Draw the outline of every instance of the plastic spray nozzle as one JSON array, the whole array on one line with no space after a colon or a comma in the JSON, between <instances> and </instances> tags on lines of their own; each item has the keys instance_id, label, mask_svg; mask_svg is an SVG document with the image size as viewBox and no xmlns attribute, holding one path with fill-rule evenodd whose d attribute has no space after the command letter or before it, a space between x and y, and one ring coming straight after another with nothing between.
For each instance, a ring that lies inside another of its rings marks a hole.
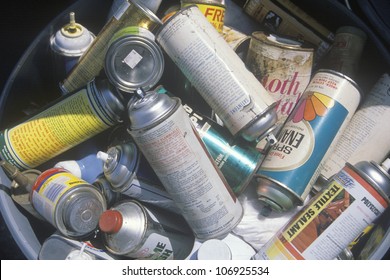
<instances>
[{"instance_id":1,"label":"plastic spray nozzle","mask_svg":"<svg viewBox=\"0 0 390 280\"><path fill-rule=\"evenodd\" d=\"M104 162L106 162L108 160L109 156L107 153L100 151L97 153L97 158L103 161Z\"/></svg>"},{"instance_id":2,"label":"plastic spray nozzle","mask_svg":"<svg viewBox=\"0 0 390 280\"><path fill-rule=\"evenodd\" d=\"M146 93L144 89L140 88L138 88L137 90L136 88L135 94L138 99L141 99L145 97L146 95Z\"/></svg>"},{"instance_id":3,"label":"plastic spray nozzle","mask_svg":"<svg viewBox=\"0 0 390 280\"><path fill-rule=\"evenodd\" d=\"M79 36L83 31L83 27L79 24L77 24L75 18L75 14L74 12L70 12L69 17L69 23L62 28L61 31L65 37L66 36L70 37Z\"/></svg>"},{"instance_id":4,"label":"plastic spray nozzle","mask_svg":"<svg viewBox=\"0 0 390 280\"><path fill-rule=\"evenodd\" d=\"M27 188L27 187L32 185L33 181L31 181L31 179L23 174L22 173L18 168L8 162L4 161L1 161L0 164L2 168L10 180L14 180L17 183L18 187L23 187Z\"/></svg>"},{"instance_id":5,"label":"plastic spray nozzle","mask_svg":"<svg viewBox=\"0 0 390 280\"><path fill-rule=\"evenodd\" d=\"M381 167L388 173L390 174L390 158L388 158L381 163Z\"/></svg>"}]
</instances>

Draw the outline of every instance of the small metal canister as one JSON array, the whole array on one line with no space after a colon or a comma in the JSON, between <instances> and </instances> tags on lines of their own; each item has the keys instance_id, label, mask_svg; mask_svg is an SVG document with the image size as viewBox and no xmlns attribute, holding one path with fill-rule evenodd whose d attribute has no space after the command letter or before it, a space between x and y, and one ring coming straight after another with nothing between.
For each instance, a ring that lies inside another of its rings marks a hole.
<instances>
[{"instance_id":1,"label":"small metal canister","mask_svg":"<svg viewBox=\"0 0 390 280\"><path fill-rule=\"evenodd\" d=\"M257 79L246 67L241 59L202 14L197 6L189 6L182 9L167 20L157 33L156 40L170 57L186 76L191 83L223 122L229 130L233 136L241 136L248 141L258 141L271 134L275 127L277 116L274 108L276 103Z\"/></svg>"},{"instance_id":2,"label":"small metal canister","mask_svg":"<svg viewBox=\"0 0 390 280\"><path fill-rule=\"evenodd\" d=\"M92 185L68 172L67 170L59 168L52 168L43 172L36 180L32 188L30 196L31 203L38 213L54 226L60 233L68 237L85 237L92 233L97 229L99 217L106 209L106 200L100 191Z\"/></svg>"},{"instance_id":3,"label":"small metal canister","mask_svg":"<svg viewBox=\"0 0 390 280\"><path fill-rule=\"evenodd\" d=\"M89 47L92 43L96 36L88 30L83 26L75 22L75 13L71 11L70 16L70 22L66 25L59 29L56 33L51 36L50 41L50 46L53 53L53 58L55 74L56 74L55 79L57 81L62 81L70 71L77 63L79 59Z\"/></svg>"},{"instance_id":4,"label":"small metal canister","mask_svg":"<svg viewBox=\"0 0 390 280\"><path fill-rule=\"evenodd\" d=\"M104 243L108 251L116 255L120 255L136 259L173 260L184 260L190 253L194 244L194 238L184 220L179 215L175 216L171 213L160 210L156 210L149 206L145 206L134 200L123 200L106 211L101 216L99 222L99 226L103 234Z\"/></svg>"},{"instance_id":5,"label":"small metal canister","mask_svg":"<svg viewBox=\"0 0 390 280\"><path fill-rule=\"evenodd\" d=\"M206 239L226 236L240 221L243 214L243 209L240 202L231 190L221 172L208 154L207 149L197 133L181 104L180 98L171 98L167 95L150 91L137 100L130 102L128 109L130 124L129 132L145 157L154 170L166 189L173 199L198 239Z\"/></svg>"},{"instance_id":6,"label":"small metal canister","mask_svg":"<svg viewBox=\"0 0 390 280\"><path fill-rule=\"evenodd\" d=\"M129 140L127 142L111 146L107 151L107 153L99 153L100 157L104 162L103 168L105 177L110 184L113 191L127 196L142 202L148 203L176 213L181 213L172 199L154 173L153 169L146 161L133 141Z\"/></svg>"},{"instance_id":7,"label":"small metal canister","mask_svg":"<svg viewBox=\"0 0 390 280\"><path fill-rule=\"evenodd\" d=\"M105 61L105 72L111 83L124 92L133 92L138 88L142 88L147 91L158 82L162 75L164 68L164 59L162 51L155 41L155 37L152 32L144 28L136 26L129 26L120 30L113 36L106 54Z\"/></svg>"},{"instance_id":8,"label":"small metal canister","mask_svg":"<svg viewBox=\"0 0 390 280\"><path fill-rule=\"evenodd\" d=\"M246 59L246 64L248 68L262 84L270 95L272 95L278 102L276 109L279 123L283 124L299 100L310 81L312 72L314 49L309 47L303 47L301 42L286 37L282 37L275 34L267 34L261 31L252 32L252 34Z\"/></svg>"}]
</instances>

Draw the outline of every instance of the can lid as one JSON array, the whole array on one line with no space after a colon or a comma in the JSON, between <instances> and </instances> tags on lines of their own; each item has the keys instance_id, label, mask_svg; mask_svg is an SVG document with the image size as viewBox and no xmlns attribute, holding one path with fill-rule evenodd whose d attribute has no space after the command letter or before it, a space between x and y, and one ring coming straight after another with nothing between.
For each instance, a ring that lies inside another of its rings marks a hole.
<instances>
[{"instance_id":1,"label":"can lid","mask_svg":"<svg viewBox=\"0 0 390 280\"><path fill-rule=\"evenodd\" d=\"M200 247L197 252L197 259L200 260L230 260L232 259L232 255L231 251L229 247L224 241L216 239L209 239L202 243Z\"/></svg>"},{"instance_id":2,"label":"can lid","mask_svg":"<svg viewBox=\"0 0 390 280\"><path fill-rule=\"evenodd\" d=\"M106 208L106 204L105 200L103 196L94 186L90 185L86 185L85 191L78 192L75 189L74 193L70 194L66 202L63 206L63 224L68 236L83 236L87 235L91 233L97 228L98 222L100 216Z\"/></svg>"},{"instance_id":3,"label":"can lid","mask_svg":"<svg viewBox=\"0 0 390 280\"><path fill-rule=\"evenodd\" d=\"M130 126L131 130L142 129L147 127L161 120L172 111L175 106L180 102L175 98L171 98L165 94L159 94L154 91L148 91L145 96L139 99L136 99L129 103L128 110L128 114L130 122Z\"/></svg>"},{"instance_id":4,"label":"can lid","mask_svg":"<svg viewBox=\"0 0 390 280\"><path fill-rule=\"evenodd\" d=\"M99 221L99 227L103 232L111 234L116 233L121 229L123 223L123 219L122 215L119 211L115 210L107 210L101 214Z\"/></svg>"},{"instance_id":5,"label":"can lid","mask_svg":"<svg viewBox=\"0 0 390 280\"><path fill-rule=\"evenodd\" d=\"M125 92L133 92L138 88L143 88L144 90L148 90L157 84L163 74L164 66L164 57L161 49L154 40L141 35L133 34L129 34L129 35L121 37L113 42L108 49L105 58L105 71L108 78L117 88Z\"/></svg>"}]
</instances>

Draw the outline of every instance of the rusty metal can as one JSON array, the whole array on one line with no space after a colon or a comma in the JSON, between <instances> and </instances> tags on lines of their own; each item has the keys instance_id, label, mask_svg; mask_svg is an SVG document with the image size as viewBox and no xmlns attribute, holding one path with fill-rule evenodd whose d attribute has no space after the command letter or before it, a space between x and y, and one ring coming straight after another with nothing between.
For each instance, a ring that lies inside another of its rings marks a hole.
<instances>
[{"instance_id":1,"label":"rusty metal can","mask_svg":"<svg viewBox=\"0 0 390 280\"><path fill-rule=\"evenodd\" d=\"M166 189L173 199L195 234L197 238L202 239L221 237L228 234L241 220L243 213L243 209L240 202L231 190L221 172L208 154L207 149L197 133L182 105L180 99L150 91L141 98L129 104L128 112L130 121L129 132L145 157L154 170Z\"/></svg>"},{"instance_id":2,"label":"rusty metal can","mask_svg":"<svg viewBox=\"0 0 390 280\"><path fill-rule=\"evenodd\" d=\"M150 206L146 206L134 200L123 200L104 212L99 219L99 226L103 234L103 239L106 249L113 254L138 259L171 260L184 260L190 253L194 244L194 238L184 220L179 216L172 213L154 209Z\"/></svg>"},{"instance_id":3,"label":"rusty metal can","mask_svg":"<svg viewBox=\"0 0 390 280\"><path fill-rule=\"evenodd\" d=\"M258 141L273 133L277 119L277 115L274 108L276 104L253 74L248 70L241 59L208 21L196 6L189 6L182 9L167 20L156 35L156 40L186 76L192 84L224 123L233 136L240 136L249 141Z\"/></svg>"},{"instance_id":4,"label":"rusty metal can","mask_svg":"<svg viewBox=\"0 0 390 280\"><path fill-rule=\"evenodd\" d=\"M314 48L304 47L301 42L286 37L282 37L275 34L268 34L261 31L257 31L252 33L249 47L246 59L246 64L248 68L262 84L270 95L274 96L278 103L276 110L278 117L278 122L283 124L299 100L310 81L312 72Z\"/></svg>"},{"instance_id":5,"label":"rusty metal can","mask_svg":"<svg viewBox=\"0 0 390 280\"><path fill-rule=\"evenodd\" d=\"M152 32L144 28L136 26L128 26L118 31L113 37L109 44L105 58L105 72L111 83L119 89L125 92L132 92L141 87L145 90L149 90L158 82L162 75L164 68L164 59L162 51L155 41L155 37Z\"/></svg>"},{"instance_id":6,"label":"rusty metal can","mask_svg":"<svg viewBox=\"0 0 390 280\"><path fill-rule=\"evenodd\" d=\"M332 152L334 146L350 121L362 98L362 94L356 83L351 79L340 73L329 70L320 70L314 75L300 100L287 120L278 137L278 142L272 146L257 173L257 191L258 199L276 211L282 212L303 204L310 191L312 186L319 176L321 169L321 161L326 159Z\"/></svg>"},{"instance_id":7,"label":"rusty metal can","mask_svg":"<svg viewBox=\"0 0 390 280\"><path fill-rule=\"evenodd\" d=\"M283 227L273 238L256 253L253 259L324 259L329 260L334 259L368 226L380 217L390 204L390 175L388 171L390 167L390 161L385 161L380 165L374 162L363 161L353 165L347 163L342 170L333 177L326 188L316 196Z\"/></svg>"},{"instance_id":8,"label":"rusty metal can","mask_svg":"<svg viewBox=\"0 0 390 280\"><path fill-rule=\"evenodd\" d=\"M99 217L106 209L106 201L102 193L92 185L68 172L67 170L59 168L52 168L43 172L38 177L32 187L30 198L32 204L36 211L57 229L62 234L68 237L84 237L90 235L97 229Z\"/></svg>"},{"instance_id":9,"label":"rusty metal can","mask_svg":"<svg viewBox=\"0 0 390 280\"><path fill-rule=\"evenodd\" d=\"M161 26L162 22L156 15L147 8L139 4L138 1L132 0L126 0L121 5L111 18L104 26L86 52L80 58L79 62L74 67L67 77L60 84L61 90L65 93L71 92L84 86L91 80L99 75L101 70L104 68L104 61L109 42L114 34L119 30L127 26L141 26L151 31L156 29Z\"/></svg>"}]
</instances>

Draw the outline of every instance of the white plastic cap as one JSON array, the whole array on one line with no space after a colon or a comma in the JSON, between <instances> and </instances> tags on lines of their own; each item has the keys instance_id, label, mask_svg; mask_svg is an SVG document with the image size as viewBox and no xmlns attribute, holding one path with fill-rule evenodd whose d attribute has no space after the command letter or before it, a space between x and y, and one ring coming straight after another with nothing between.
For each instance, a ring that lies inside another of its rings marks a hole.
<instances>
[{"instance_id":1,"label":"white plastic cap","mask_svg":"<svg viewBox=\"0 0 390 280\"><path fill-rule=\"evenodd\" d=\"M387 172L389 173L390 169L390 158L388 158L382 162L381 167L383 167L386 171Z\"/></svg>"},{"instance_id":2,"label":"white plastic cap","mask_svg":"<svg viewBox=\"0 0 390 280\"><path fill-rule=\"evenodd\" d=\"M97 158L103 161L104 162L106 162L109 156L107 153L100 151L97 153Z\"/></svg>"},{"instance_id":3,"label":"white plastic cap","mask_svg":"<svg viewBox=\"0 0 390 280\"><path fill-rule=\"evenodd\" d=\"M94 258L90 255L86 253L81 250L72 250L68 255L65 260L94 260Z\"/></svg>"},{"instance_id":4,"label":"white plastic cap","mask_svg":"<svg viewBox=\"0 0 390 280\"><path fill-rule=\"evenodd\" d=\"M197 259L200 260L231 260L232 258L232 254L230 249L228 245L224 242L220 240L216 239L209 239L202 243L202 244L198 250L197 255Z\"/></svg>"},{"instance_id":5,"label":"white plastic cap","mask_svg":"<svg viewBox=\"0 0 390 280\"><path fill-rule=\"evenodd\" d=\"M74 160L71 160L67 161L63 161L56 163L54 167L57 168L63 168L67 170L71 173L77 177L81 178L82 174L82 171L78 163Z\"/></svg>"}]
</instances>

